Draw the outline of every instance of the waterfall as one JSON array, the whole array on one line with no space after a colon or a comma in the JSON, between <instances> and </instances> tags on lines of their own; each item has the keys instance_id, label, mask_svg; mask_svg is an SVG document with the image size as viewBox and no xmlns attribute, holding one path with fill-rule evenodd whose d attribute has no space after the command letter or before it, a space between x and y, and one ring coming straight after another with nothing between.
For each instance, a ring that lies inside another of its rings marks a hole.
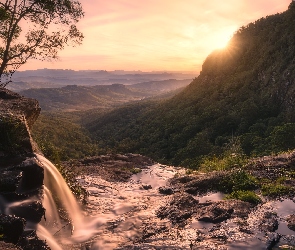
<instances>
[{"instance_id":1,"label":"waterfall","mask_svg":"<svg viewBox=\"0 0 295 250\"><path fill-rule=\"evenodd\" d=\"M45 215L46 220L43 221L43 224L46 226L52 227L61 228L62 223L61 223L57 208L55 202L49 189L45 186L44 187L44 194L43 205L45 209L46 207L46 217Z\"/></svg>"},{"instance_id":2,"label":"waterfall","mask_svg":"<svg viewBox=\"0 0 295 250\"><path fill-rule=\"evenodd\" d=\"M72 223L73 227L78 227L83 225L83 221L82 212L78 203L64 179L57 169L49 160L44 157L40 155L36 155L38 160L41 162L44 168L44 181L45 189L49 190L52 194L57 196L62 206L67 212ZM52 201L48 201L46 205L50 205L50 208L46 208L51 215L58 214L55 206L51 206L53 199L49 198ZM75 230L75 228L72 229Z\"/></svg>"},{"instance_id":3,"label":"waterfall","mask_svg":"<svg viewBox=\"0 0 295 250\"><path fill-rule=\"evenodd\" d=\"M37 160L41 163L44 168L44 196L43 205L46 210L45 215L46 221L40 223L44 225L38 225L37 233L40 238L46 241L49 246L54 250L60 250L62 249L55 239L54 235L62 228L62 224L59 218L58 210L52 196L57 196L59 203L66 211L71 222L72 229L72 233L70 237L64 237L63 241L67 243L72 242L81 242L86 240L93 236L97 231L100 225L104 223L100 218L85 218L81 209L76 199L62 176L53 164L46 158L36 153Z\"/></svg>"}]
</instances>

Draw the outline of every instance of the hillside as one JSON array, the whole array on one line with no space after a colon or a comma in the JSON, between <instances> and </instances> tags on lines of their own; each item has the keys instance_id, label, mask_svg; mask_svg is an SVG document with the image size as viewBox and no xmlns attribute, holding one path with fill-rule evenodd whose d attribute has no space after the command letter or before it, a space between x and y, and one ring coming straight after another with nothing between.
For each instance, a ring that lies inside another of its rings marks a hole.
<instances>
[{"instance_id":1,"label":"hillside","mask_svg":"<svg viewBox=\"0 0 295 250\"><path fill-rule=\"evenodd\" d=\"M208 56L204 63L199 77L195 78L189 86L171 99L154 104L145 102L117 110L89 122L86 126L102 147L111 147L116 151L129 151L142 153L159 161L174 164L182 164L186 166L196 167L206 155L221 155L228 149L229 145L237 152L249 155L262 155L295 148L295 109L294 104L295 80L295 32L294 28L295 20L295 2L285 12L260 19L241 28L234 34L226 49L215 51Z\"/></svg>"},{"instance_id":2,"label":"hillside","mask_svg":"<svg viewBox=\"0 0 295 250\"><path fill-rule=\"evenodd\" d=\"M66 111L78 111L92 109L107 109L116 107L125 103L155 96L164 95L173 96L174 92L171 94L170 92L187 86L192 81L188 79L184 80L168 79L170 80L156 81L151 81L129 85L118 84L106 85L85 86L73 85L68 85L64 87L54 88L34 88L21 91L19 93L27 97L33 98L38 100L43 111L52 111L57 110L65 112Z\"/></svg>"}]
</instances>

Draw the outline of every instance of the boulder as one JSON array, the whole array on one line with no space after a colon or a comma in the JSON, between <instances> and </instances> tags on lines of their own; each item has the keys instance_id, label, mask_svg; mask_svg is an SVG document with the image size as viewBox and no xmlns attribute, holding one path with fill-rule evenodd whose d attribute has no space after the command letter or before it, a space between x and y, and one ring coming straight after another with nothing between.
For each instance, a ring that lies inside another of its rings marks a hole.
<instances>
[{"instance_id":1,"label":"boulder","mask_svg":"<svg viewBox=\"0 0 295 250\"><path fill-rule=\"evenodd\" d=\"M2 238L3 240L16 244L22 236L25 226L26 223L24 219L12 215L8 215L0 214L0 234L3 235Z\"/></svg>"}]
</instances>

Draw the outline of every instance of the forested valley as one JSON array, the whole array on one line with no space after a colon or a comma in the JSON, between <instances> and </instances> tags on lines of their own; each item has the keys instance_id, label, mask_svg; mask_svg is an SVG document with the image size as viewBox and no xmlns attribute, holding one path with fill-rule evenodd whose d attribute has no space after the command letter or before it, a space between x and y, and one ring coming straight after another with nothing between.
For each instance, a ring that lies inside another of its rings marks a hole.
<instances>
[{"instance_id":1,"label":"forested valley","mask_svg":"<svg viewBox=\"0 0 295 250\"><path fill-rule=\"evenodd\" d=\"M68 136L60 141L60 137L52 136L45 138L41 125L43 121L51 120L51 128L55 130L61 130L60 122L51 119L52 115L47 116L45 112L33 131L38 143L46 141L43 145L50 156L58 145L63 145L67 140L71 142L71 148L83 148L83 154L68 154L66 149L61 152L59 158L65 159L90 155L99 152L112 152L121 153L132 152L144 154L160 162L194 168L198 168L204 160L214 157L223 157L227 154L238 154L248 156L261 156L286 151L295 147L294 86L295 68L294 21L295 7L293 2L286 12L262 18L239 29L233 36L226 48L212 52L204 61L200 75L193 80L185 89L172 97L138 100L115 108L102 111L97 109L67 114L76 131L77 126L81 129L84 139L79 136L80 131L72 133L71 126L66 125ZM54 117L62 117L65 113L55 112Z\"/></svg>"}]
</instances>

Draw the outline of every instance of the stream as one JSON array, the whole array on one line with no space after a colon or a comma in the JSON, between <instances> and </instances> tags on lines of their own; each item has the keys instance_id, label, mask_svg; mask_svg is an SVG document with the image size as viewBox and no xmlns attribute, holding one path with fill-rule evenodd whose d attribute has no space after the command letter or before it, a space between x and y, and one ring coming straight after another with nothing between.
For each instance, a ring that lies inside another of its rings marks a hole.
<instances>
[{"instance_id":1,"label":"stream","mask_svg":"<svg viewBox=\"0 0 295 250\"><path fill-rule=\"evenodd\" d=\"M176 175L182 175L185 171L179 168L157 164L151 166L132 176L128 182L111 182L104 179L100 175L90 173L77 176L77 180L89 193L87 205L81 208L55 167L45 157L37 155L38 160L45 166L45 195L44 203L47 219L38 229L38 236L46 241L53 250L67 249L76 250L81 249L85 250L140 249L226 249L230 250L241 249L265 249L269 241L279 233L280 241L273 249L283 249L282 246L295 245L294 232L287 227L286 217L295 213L295 203L291 200L287 199L279 201L266 201L262 204L257 206L249 215L247 219L242 220L235 218L229 219L218 224L202 222L192 217L186 225L182 227L175 226L167 219L159 219L156 214L158 209L169 204L170 195L159 194L159 187L167 186L167 181ZM261 230L261 222L266 213L270 213L277 218L278 226L272 233ZM58 211L53 201L53 196L57 196L72 222L67 224L58 218ZM217 202L224 198L223 193L210 193L204 196L194 196L200 203ZM247 230L241 230L241 223L247 225Z\"/></svg>"}]
</instances>

